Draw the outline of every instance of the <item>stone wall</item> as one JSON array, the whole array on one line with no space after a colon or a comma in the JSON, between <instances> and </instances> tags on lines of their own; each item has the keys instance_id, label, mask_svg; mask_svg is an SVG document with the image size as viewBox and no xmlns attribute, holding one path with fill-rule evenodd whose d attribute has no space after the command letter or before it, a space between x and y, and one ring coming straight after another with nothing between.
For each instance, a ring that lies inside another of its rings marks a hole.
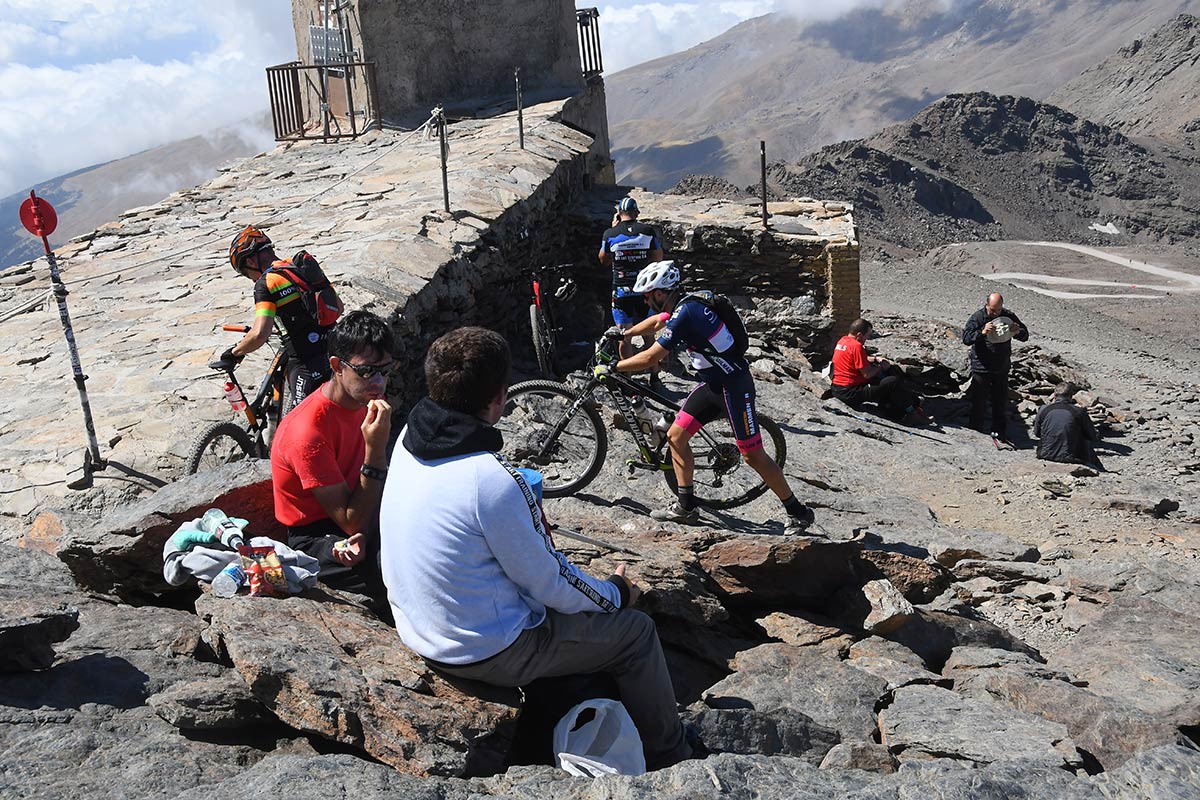
<instances>
[{"instance_id":1,"label":"stone wall","mask_svg":"<svg viewBox=\"0 0 1200 800\"><path fill-rule=\"evenodd\" d=\"M350 0L345 15L356 48L377 65L378 96L384 120L404 125L418 124L427 118L432 107L440 103L467 116L498 101L514 102L513 69L520 66L527 103L570 97L585 87L579 61L575 5L567 0L501 0L464 2L452 0ZM309 24L320 24L322 0L293 0L293 16L299 60L310 64Z\"/></svg>"},{"instance_id":2,"label":"stone wall","mask_svg":"<svg viewBox=\"0 0 1200 800\"><path fill-rule=\"evenodd\" d=\"M784 338L806 350L815 361L827 360L830 338L841 335L860 310L859 247L851 208L845 204L807 200L770 203L770 229L761 226L761 207L756 203L653 193L616 186L596 189L583 204L573 226L571 249L589 282L603 291L608 286L609 272L596 261L602 231L609 226L616 202L627 193L636 198L642 212L640 219L656 227L662 236L666 258L674 259L683 269L686 287L707 289L728 295L739 308L750 331Z\"/></svg>"}]
</instances>

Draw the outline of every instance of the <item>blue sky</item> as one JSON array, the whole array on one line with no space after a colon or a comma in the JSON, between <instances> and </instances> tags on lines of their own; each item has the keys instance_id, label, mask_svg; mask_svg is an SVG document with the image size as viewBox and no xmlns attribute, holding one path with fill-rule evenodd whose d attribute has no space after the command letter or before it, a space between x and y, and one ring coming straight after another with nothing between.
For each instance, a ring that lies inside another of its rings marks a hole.
<instances>
[{"instance_id":1,"label":"blue sky","mask_svg":"<svg viewBox=\"0 0 1200 800\"><path fill-rule=\"evenodd\" d=\"M0 0L0 197L29 188L38 181L173 141L242 122L268 107L263 68L296 58L288 0ZM621 0L600 4L602 43L608 72L696 45L751 17L778 10L805 16L829 16L855 5L885 0L706 0L647 2ZM273 144L269 132L243 125L242 136L266 150Z\"/></svg>"}]
</instances>

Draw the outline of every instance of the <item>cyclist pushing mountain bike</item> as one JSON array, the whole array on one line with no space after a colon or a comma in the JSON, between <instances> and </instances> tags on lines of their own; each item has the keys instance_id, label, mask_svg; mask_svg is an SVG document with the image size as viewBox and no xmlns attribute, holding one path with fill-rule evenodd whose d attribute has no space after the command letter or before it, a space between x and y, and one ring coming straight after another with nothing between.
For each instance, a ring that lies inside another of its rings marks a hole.
<instances>
[{"instance_id":1,"label":"cyclist pushing mountain bike","mask_svg":"<svg viewBox=\"0 0 1200 800\"><path fill-rule=\"evenodd\" d=\"M737 446L744 459L780 499L787 515L785 534L799 534L814 523L813 512L794 495L780 466L765 451L756 416L754 382L744 353L747 345L744 325L727 299L709 292L683 293L679 269L669 260L648 264L638 275L633 291L644 296L653 315L625 330L625 338L652 334L661 327L654 344L636 355L596 367L594 376L602 381L613 369L622 372L642 372L661 362L671 351L685 346L702 382L690 393L667 432L676 481L677 499L667 509L651 513L658 521L695 522L699 514L693 488L695 462L689 441L706 424L726 415L732 425Z\"/></svg>"},{"instance_id":2,"label":"cyclist pushing mountain bike","mask_svg":"<svg viewBox=\"0 0 1200 800\"><path fill-rule=\"evenodd\" d=\"M289 260L278 260L271 241L259 228L248 226L235 237L229 249L229 260L236 273L254 281L255 319L250 331L236 344L222 353L219 361L226 369L236 367L246 355L263 346L270 337L277 319L286 333L285 352L288 391L283 410L284 415L330 377L330 368L326 342L328 331L343 310L341 302L315 259L303 249Z\"/></svg>"}]
</instances>

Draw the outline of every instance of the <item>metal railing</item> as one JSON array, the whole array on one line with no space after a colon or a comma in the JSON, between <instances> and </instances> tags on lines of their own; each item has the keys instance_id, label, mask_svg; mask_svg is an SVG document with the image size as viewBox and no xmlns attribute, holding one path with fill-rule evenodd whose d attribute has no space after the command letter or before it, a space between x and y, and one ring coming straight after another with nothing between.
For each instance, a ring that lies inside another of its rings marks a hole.
<instances>
[{"instance_id":1,"label":"metal railing","mask_svg":"<svg viewBox=\"0 0 1200 800\"><path fill-rule=\"evenodd\" d=\"M579 40L582 70L585 78L599 76L603 70L599 28L599 12L596 7L582 9L577 9L577 20L579 32Z\"/></svg>"},{"instance_id":2,"label":"metal railing","mask_svg":"<svg viewBox=\"0 0 1200 800\"><path fill-rule=\"evenodd\" d=\"M326 67L322 65L308 65L296 61L266 68L272 120L276 141L293 141L315 138L327 140L353 139L373 127L381 127L374 62L349 61L328 65L329 77L323 80L320 71ZM362 97L365 104L355 109L355 86L363 87ZM311 131L307 128L311 117L319 128ZM305 104L305 94L316 98L316 103Z\"/></svg>"}]
</instances>

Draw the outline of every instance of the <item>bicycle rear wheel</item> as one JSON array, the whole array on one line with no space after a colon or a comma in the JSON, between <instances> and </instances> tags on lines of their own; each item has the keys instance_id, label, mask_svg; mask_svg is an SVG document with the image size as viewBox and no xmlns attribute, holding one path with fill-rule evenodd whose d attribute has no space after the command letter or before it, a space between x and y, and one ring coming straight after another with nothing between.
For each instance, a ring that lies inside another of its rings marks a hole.
<instances>
[{"instance_id":1,"label":"bicycle rear wheel","mask_svg":"<svg viewBox=\"0 0 1200 800\"><path fill-rule=\"evenodd\" d=\"M712 509L726 509L743 505L764 494L768 489L761 477L744 459L738 449L731 423L727 417L722 417L704 426L703 431L712 441L700 434L692 438L691 445L695 457L694 492L697 505ZM778 465L783 466L786 458L786 444L779 426L771 419L760 414L756 418L766 452ZM673 492L677 483L673 471L665 471L664 476Z\"/></svg>"},{"instance_id":2,"label":"bicycle rear wheel","mask_svg":"<svg viewBox=\"0 0 1200 800\"><path fill-rule=\"evenodd\" d=\"M552 379L556 377L554 370L554 356L555 346L553 336L544 312L536 303L532 303L529 308L532 340L540 371L546 377Z\"/></svg>"},{"instance_id":3,"label":"bicycle rear wheel","mask_svg":"<svg viewBox=\"0 0 1200 800\"><path fill-rule=\"evenodd\" d=\"M584 402L572 411L579 394L564 384L551 381L534 380L516 384L509 389L504 415L495 426L504 436L503 454L513 465L538 470L543 475L543 494L547 497L565 496L579 491L596 477L607 453L607 435L598 412L592 403Z\"/></svg>"},{"instance_id":4,"label":"bicycle rear wheel","mask_svg":"<svg viewBox=\"0 0 1200 800\"><path fill-rule=\"evenodd\" d=\"M214 469L226 464L239 462L258 457L258 449L246 430L231 422L218 422L201 431L191 447L184 474L194 474L202 469Z\"/></svg>"}]
</instances>

